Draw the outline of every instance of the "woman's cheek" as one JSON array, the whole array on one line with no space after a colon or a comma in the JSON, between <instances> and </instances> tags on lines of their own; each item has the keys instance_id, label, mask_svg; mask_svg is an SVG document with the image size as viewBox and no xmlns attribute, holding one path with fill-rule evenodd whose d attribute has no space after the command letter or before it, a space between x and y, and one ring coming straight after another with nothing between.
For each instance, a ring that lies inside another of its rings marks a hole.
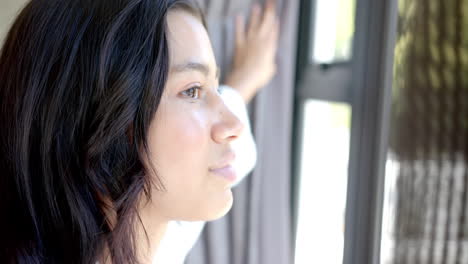
<instances>
[{"instance_id":1,"label":"woman's cheek","mask_svg":"<svg viewBox=\"0 0 468 264\"><path fill-rule=\"evenodd\" d=\"M174 139L179 144L183 143L182 149L189 150L193 147L193 150L199 150L202 146L206 145L209 140L210 134L208 122L206 114L200 110L189 110L178 112L178 116L172 120L175 122L173 131Z\"/></svg>"},{"instance_id":2,"label":"woman's cheek","mask_svg":"<svg viewBox=\"0 0 468 264\"><path fill-rule=\"evenodd\" d=\"M209 133L206 129L206 121L202 113L195 111L178 111L173 117L167 127L166 136L171 139L166 140L165 146L166 152L160 153L163 158L166 170L166 175L171 193L181 194L192 197L191 199L195 199L197 195L194 189L201 189L210 164L208 159L211 155L209 145Z\"/></svg>"}]
</instances>

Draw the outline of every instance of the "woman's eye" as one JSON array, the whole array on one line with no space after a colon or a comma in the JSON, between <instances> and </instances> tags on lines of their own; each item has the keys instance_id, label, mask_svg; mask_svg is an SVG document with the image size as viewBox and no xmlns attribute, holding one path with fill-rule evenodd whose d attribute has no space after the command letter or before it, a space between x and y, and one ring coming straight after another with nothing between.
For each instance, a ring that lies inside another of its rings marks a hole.
<instances>
[{"instance_id":1,"label":"woman's eye","mask_svg":"<svg viewBox=\"0 0 468 264\"><path fill-rule=\"evenodd\" d=\"M185 95L193 99L198 99L200 97L200 93L201 87L199 86L194 86L182 92Z\"/></svg>"}]
</instances>

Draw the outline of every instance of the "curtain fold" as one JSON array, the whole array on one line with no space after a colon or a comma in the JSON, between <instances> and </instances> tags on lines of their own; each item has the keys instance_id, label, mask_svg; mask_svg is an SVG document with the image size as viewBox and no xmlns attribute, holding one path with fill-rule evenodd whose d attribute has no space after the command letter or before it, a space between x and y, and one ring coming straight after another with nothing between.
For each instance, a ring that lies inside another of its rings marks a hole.
<instances>
[{"instance_id":1,"label":"curtain fold","mask_svg":"<svg viewBox=\"0 0 468 264\"><path fill-rule=\"evenodd\" d=\"M223 218L207 224L200 239L188 256L185 264L285 264L293 262L292 249L290 189L291 191L291 143L293 111L294 78L295 74L299 0L277 0L278 14L280 18L281 28L277 59L277 73L273 80L256 97L249 106L253 132L257 146L258 157L255 169L243 182L233 189L234 205L230 212ZM236 14L243 13L247 19L254 0L199 0L207 16L208 28L217 61L222 70L221 81L229 71L234 45L234 23Z\"/></svg>"}]
</instances>

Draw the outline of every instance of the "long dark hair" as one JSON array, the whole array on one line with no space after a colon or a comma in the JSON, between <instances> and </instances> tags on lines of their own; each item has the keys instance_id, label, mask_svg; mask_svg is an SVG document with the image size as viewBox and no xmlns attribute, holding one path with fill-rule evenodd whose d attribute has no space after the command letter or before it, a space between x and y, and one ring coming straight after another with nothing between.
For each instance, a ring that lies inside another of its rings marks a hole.
<instances>
[{"instance_id":1,"label":"long dark hair","mask_svg":"<svg viewBox=\"0 0 468 264\"><path fill-rule=\"evenodd\" d=\"M141 197L150 197L150 186L163 187L158 180L151 181L143 161L148 159L147 131L158 106L168 74L169 60L166 30L166 16L169 9L184 9L204 20L199 8L187 0L33 0L23 8L6 37L0 57L0 263L95 263L107 250L113 264L136 263L135 242L135 222L139 217L136 208Z\"/></svg>"}]
</instances>

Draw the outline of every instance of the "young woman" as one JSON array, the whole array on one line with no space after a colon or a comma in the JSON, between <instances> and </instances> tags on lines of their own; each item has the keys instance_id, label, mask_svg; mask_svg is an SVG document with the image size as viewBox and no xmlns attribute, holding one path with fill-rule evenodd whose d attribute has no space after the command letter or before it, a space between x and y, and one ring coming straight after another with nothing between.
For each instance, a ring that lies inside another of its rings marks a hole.
<instances>
[{"instance_id":1,"label":"young woman","mask_svg":"<svg viewBox=\"0 0 468 264\"><path fill-rule=\"evenodd\" d=\"M232 166L236 157L232 145L243 133L245 126L225 104L218 88L218 71L201 12L186 0L146 0L92 1L35 0L29 3L18 16L5 41L0 58L0 158L0 211L0 263L151 263L169 221L209 221L223 216L232 206L231 187L237 176Z\"/></svg>"},{"instance_id":2,"label":"young woman","mask_svg":"<svg viewBox=\"0 0 468 264\"><path fill-rule=\"evenodd\" d=\"M237 15L235 29L235 45L232 67L226 78L226 83L220 87L222 91L221 95L226 105L245 125L244 131L231 145L236 157L232 165L236 172L237 178L233 185L234 188L253 168L256 162L256 149L250 127L246 104L250 102L253 96L271 80L275 73L275 57L277 49L279 27L275 1L267 0L262 11L260 4L253 4L249 18L249 23L246 27L243 15ZM197 240L204 226L205 221L170 221L158 249L154 263L180 264L184 263L185 257Z\"/></svg>"}]
</instances>

